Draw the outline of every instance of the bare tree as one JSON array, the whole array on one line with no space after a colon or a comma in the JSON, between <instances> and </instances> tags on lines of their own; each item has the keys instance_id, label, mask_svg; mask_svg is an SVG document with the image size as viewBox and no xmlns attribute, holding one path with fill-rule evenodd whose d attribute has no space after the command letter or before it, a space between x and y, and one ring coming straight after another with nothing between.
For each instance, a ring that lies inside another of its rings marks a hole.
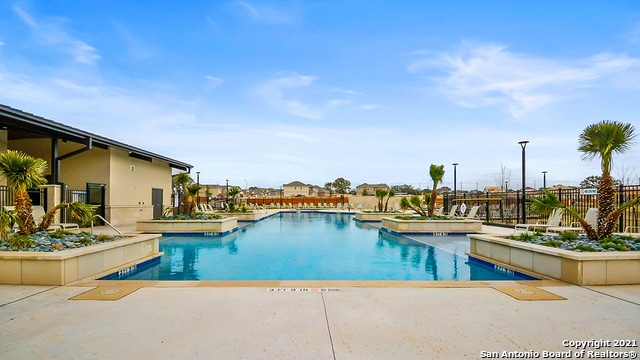
<instances>
[{"instance_id":1,"label":"bare tree","mask_svg":"<svg viewBox=\"0 0 640 360\"><path fill-rule=\"evenodd\" d=\"M505 183L511 183L511 170L506 169L506 166L501 163L500 169L500 173L494 175L497 187L501 188L505 188L505 191L509 189L506 189Z\"/></svg>"},{"instance_id":2,"label":"bare tree","mask_svg":"<svg viewBox=\"0 0 640 360\"><path fill-rule=\"evenodd\" d=\"M619 181L622 185L629 185L633 183L636 179L636 173L635 168L628 168L623 164L618 166L614 169L615 175L615 179Z\"/></svg>"}]
</instances>

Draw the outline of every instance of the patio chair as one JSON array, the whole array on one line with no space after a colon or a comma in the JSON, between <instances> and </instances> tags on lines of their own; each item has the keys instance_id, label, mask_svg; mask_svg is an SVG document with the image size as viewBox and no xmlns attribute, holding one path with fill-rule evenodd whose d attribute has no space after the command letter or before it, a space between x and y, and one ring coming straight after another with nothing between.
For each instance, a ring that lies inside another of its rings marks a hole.
<instances>
[{"instance_id":1,"label":"patio chair","mask_svg":"<svg viewBox=\"0 0 640 360\"><path fill-rule=\"evenodd\" d=\"M516 224L514 229L514 233L517 230L527 231L531 231L533 229L537 229L546 230L551 227L558 227L560 226L563 210L564 209L554 209L548 219L546 223L541 223L539 219L536 223L530 224Z\"/></svg>"},{"instance_id":2,"label":"patio chair","mask_svg":"<svg viewBox=\"0 0 640 360\"><path fill-rule=\"evenodd\" d=\"M555 226L547 228L547 232L559 233L564 231L581 232L585 232L584 228L580 224L579 222L572 222L569 227ZM584 219L594 230L597 230L597 226L598 208L589 208L586 213Z\"/></svg>"},{"instance_id":3,"label":"patio chair","mask_svg":"<svg viewBox=\"0 0 640 360\"><path fill-rule=\"evenodd\" d=\"M465 216L462 217L465 219L479 219L479 217L477 214L477 213L480 208L480 206L479 205L475 205L470 208L469 213Z\"/></svg>"},{"instance_id":4,"label":"patio chair","mask_svg":"<svg viewBox=\"0 0 640 360\"><path fill-rule=\"evenodd\" d=\"M447 213L447 216L454 217L456 216L456 212L458 207L458 205L452 205L451 209L450 210L448 215Z\"/></svg>"}]
</instances>

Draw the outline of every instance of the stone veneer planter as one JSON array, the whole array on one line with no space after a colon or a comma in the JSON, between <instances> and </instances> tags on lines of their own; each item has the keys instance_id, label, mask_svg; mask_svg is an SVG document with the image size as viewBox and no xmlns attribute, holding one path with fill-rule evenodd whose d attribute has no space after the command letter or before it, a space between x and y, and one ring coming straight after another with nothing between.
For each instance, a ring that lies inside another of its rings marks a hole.
<instances>
[{"instance_id":1,"label":"stone veneer planter","mask_svg":"<svg viewBox=\"0 0 640 360\"><path fill-rule=\"evenodd\" d=\"M400 213L378 212L365 212L357 211L354 218L356 221L367 222L379 222L381 221L383 217L391 217L395 216L400 215Z\"/></svg>"},{"instance_id":2,"label":"stone veneer planter","mask_svg":"<svg viewBox=\"0 0 640 360\"><path fill-rule=\"evenodd\" d=\"M412 233L421 234L446 235L451 233L466 234L480 232L482 231L482 222L478 220L469 220L465 219L453 220L404 220L387 217L382 217L382 228L392 233L403 234L408 234Z\"/></svg>"},{"instance_id":3,"label":"stone veneer planter","mask_svg":"<svg viewBox=\"0 0 640 360\"><path fill-rule=\"evenodd\" d=\"M237 223L238 217L224 217L226 218L207 220L149 220L137 221L137 231L148 233L202 233L213 236L222 235L235 231L238 227Z\"/></svg>"},{"instance_id":4,"label":"stone veneer planter","mask_svg":"<svg viewBox=\"0 0 640 360\"><path fill-rule=\"evenodd\" d=\"M477 235L470 235L470 251L469 255L495 264L544 276L578 285L607 285L640 284L640 252L577 252L521 242L495 236Z\"/></svg>"},{"instance_id":5,"label":"stone veneer planter","mask_svg":"<svg viewBox=\"0 0 640 360\"><path fill-rule=\"evenodd\" d=\"M162 255L159 251L159 234L143 234L126 238L80 248L56 252L24 252L6 251L0 252L0 284L45 285L65 285L81 279L90 278L97 278L122 269L131 267L140 263L153 259Z\"/></svg>"}]
</instances>

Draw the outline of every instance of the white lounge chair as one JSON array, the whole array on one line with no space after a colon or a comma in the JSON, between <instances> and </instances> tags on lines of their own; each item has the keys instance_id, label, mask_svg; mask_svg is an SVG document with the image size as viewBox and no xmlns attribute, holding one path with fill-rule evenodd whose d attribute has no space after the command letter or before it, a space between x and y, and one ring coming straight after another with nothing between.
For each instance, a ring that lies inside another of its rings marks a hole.
<instances>
[{"instance_id":1,"label":"white lounge chair","mask_svg":"<svg viewBox=\"0 0 640 360\"><path fill-rule=\"evenodd\" d=\"M568 227L554 226L547 228L547 232L559 233L564 231L581 232L585 232L584 228L583 228L579 222L572 222L570 226ZM589 208L584 216L584 220L595 230L597 230L597 226L598 210L597 208Z\"/></svg>"},{"instance_id":2,"label":"white lounge chair","mask_svg":"<svg viewBox=\"0 0 640 360\"><path fill-rule=\"evenodd\" d=\"M479 217L477 214L477 213L480 208L480 206L479 205L475 205L471 207L468 214L462 218L467 219L479 219Z\"/></svg>"},{"instance_id":3,"label":"white lounge chair","mask_svg":"<svg viewBox=\"0 0 640 360\"><path fill-rule=\"evenodd\" d=\"M46 213L42 206L37 205L32 207L32 216L34 221L37 226L42 222ZM76 230L78 233L80 229L78 224L74 223L52 223L48 228L49 231L58 229L62 229L66 230L71 229ZM5 211L11 211L15 210L15 206L4 206Z\"/></svg>"},{"instance_id":4,"label":"white lounge chair","mask_svg":"<svg viewBox=\"0 0 640 360\"><path fill-rule=\"evenodd\" d=\"M536 223L528 224L516 224L514 229L514 233L517 230L527 231L531 231L532 229L541 230L546 230L551 227L559 227L561 223L562 214L564 209L554 209L548 219L546 223L542 223L538 220Z\"/></svg>"},{"instance_id":5,"label":"white lounge chair","mask_svg":"<svg viewBox=\"0 0 640 360\"><path fill-rule=\"evenodd\" d=\"M458 205L452 205L451 209L450 210L448 215L447 213L447 216L454 217L456 216L456 212L458 207Z\"/></svg>"}]
</instances>

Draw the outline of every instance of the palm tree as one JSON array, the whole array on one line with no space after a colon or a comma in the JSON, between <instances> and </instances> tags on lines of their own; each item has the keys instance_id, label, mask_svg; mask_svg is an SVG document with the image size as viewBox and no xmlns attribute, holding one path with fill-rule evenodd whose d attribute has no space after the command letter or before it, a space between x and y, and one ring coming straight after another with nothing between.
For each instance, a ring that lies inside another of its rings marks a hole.
<instances>
[{"instance_id":1,"label":"palm tree","mask_svg":"<svg viewBox=\"0 0 640 360\"><path fill-rule=\"evenodd\" d=\"M32 203L27 190L48 183L43 174L47 167L46 161L42 159L32 157L19 151L7 150L7 152L0 155L0 173L7 179L7 186L14 192L14 203L16 215L19 220L19 228L21 233L26 234L31 234L35 226L32 214Z\"/></svg>"},{"instance_id":2,"label":"palm tree","mask_svg":"<svg viewBox=\"0 0 640 360\"><path fill-rule=\"evenodd\" d=\"M183 205L183 212L189 214L191 210L191 196L190 198L188 187L193 183L193 179L186 173L179 173L173 176L172 180L175 192L183 197L181 201Z\"/></svg>"},{"instance_id":3,"label":"palm tree","mask_svg":"<svg viewBox=\"0 0 640 360\"><path fill-rule=\"evenodd\" d=\"M599 156L601 163L602 175L598 187L598 239L609 237L613 231L614 226L620 215L614 208L615 196L614 180L611 176L612 158L614 153L623 153L629 149L636 134L634 133L635 129L632 124L606 120L600 122L589 126L583 130L579 137L579 146L578 150L583 153L582 160L590 160Z\"/></svg>"},{"instance_id":4,"label":"palm tree","mask_svg":"<svg viewBox=\"0 0 640 360\"><path fill-rule=\"evenodd\" d=\"M427 217L427 215L424 211L422 207L422 201L419 195L413 195L408 199L404 196L400 201L400 206L402 210L410 209L414 211L420 215L420 216Z\"/></svg>"},{"instance_id":5,"label":"palm tree","mask_svg":"<svg viewBox=\"0 0 640 360\"><path fill-rule=\"evenodd\" d=\"M186 187L187 201L185 205L185 213L192 215L196 210L196 199L199 195L201 189L201 185L197 184L191 184Z\"/></svg>"},{"instance_id":6,"label":"palm tree","mask_svg":"<svg viewBox=\"0 0 640 360\"><path fill-rule=\"evenodd\" d=\"M383 202L386 195L387 197L388 191L385 189L377 189L375 195L378 200L378 211L381 212L383 211Z\"/></svg>"},{"instance_id":7,"label":"palm tree","mask_svg":"<svg viewBox=\"0 0 640 360\"><path fill-rule=\"evenodd\" d=\"M444 165L436 166L438 165L431 164L429 171L430 176L433 181L433 186L428 207L428 211L429 217L434 216L435 204L437 197L437 185L442 182L444 175Z\"/></svg>"},{"instance_id":8,"label":"palm tree","mask_svg":"<svg viewBox=\"0 0 640 360\"><path fill-rule=\"evenodd\" d=\"M396 192L395 189L390 189L388 192L386 202L385 200L384 212L387 212L388 208L388 203L391 197L395 196Z\"/></svg>"},{"instance_id":9,"label":"palm tree","mask_svg":"<svg viewBox=\"0 0 640 360\"><path fill-rule=\"evenodd\" d=\"M236 199L240 192L240 188L238 187L233 187L229 190L228 195L231 197L232 201L230 208L229 206L230 211L232 211L235 209Z\"/></svg>"},{"instance_id":10,"label":"palm tree","mask_svg":"<svg viewBox=\"0 0 640 360\"><path fill-rule=\"evenodd\" d=\"M47 167L46 161L42 159L32 157L19 151L7 150L7 152L0 155L0 173L6 178L8 187L13 191L14 195L15 216L19 225L19 230L22 234L29 235L39 231L43 231L48 229L52 222L55 214L60 209L65 208L69 210L72 217L82 222L87 222L92 220L93 216L93 208L89 205L80 202L70 203L61 203L51 208L45 215L41 223L36 228L32 213L32 203L27 191L27 189L34 188L47 183L44 173ZM6 216L2 216L3 220L6 220Z\"/></svg>"}]
</instances>

